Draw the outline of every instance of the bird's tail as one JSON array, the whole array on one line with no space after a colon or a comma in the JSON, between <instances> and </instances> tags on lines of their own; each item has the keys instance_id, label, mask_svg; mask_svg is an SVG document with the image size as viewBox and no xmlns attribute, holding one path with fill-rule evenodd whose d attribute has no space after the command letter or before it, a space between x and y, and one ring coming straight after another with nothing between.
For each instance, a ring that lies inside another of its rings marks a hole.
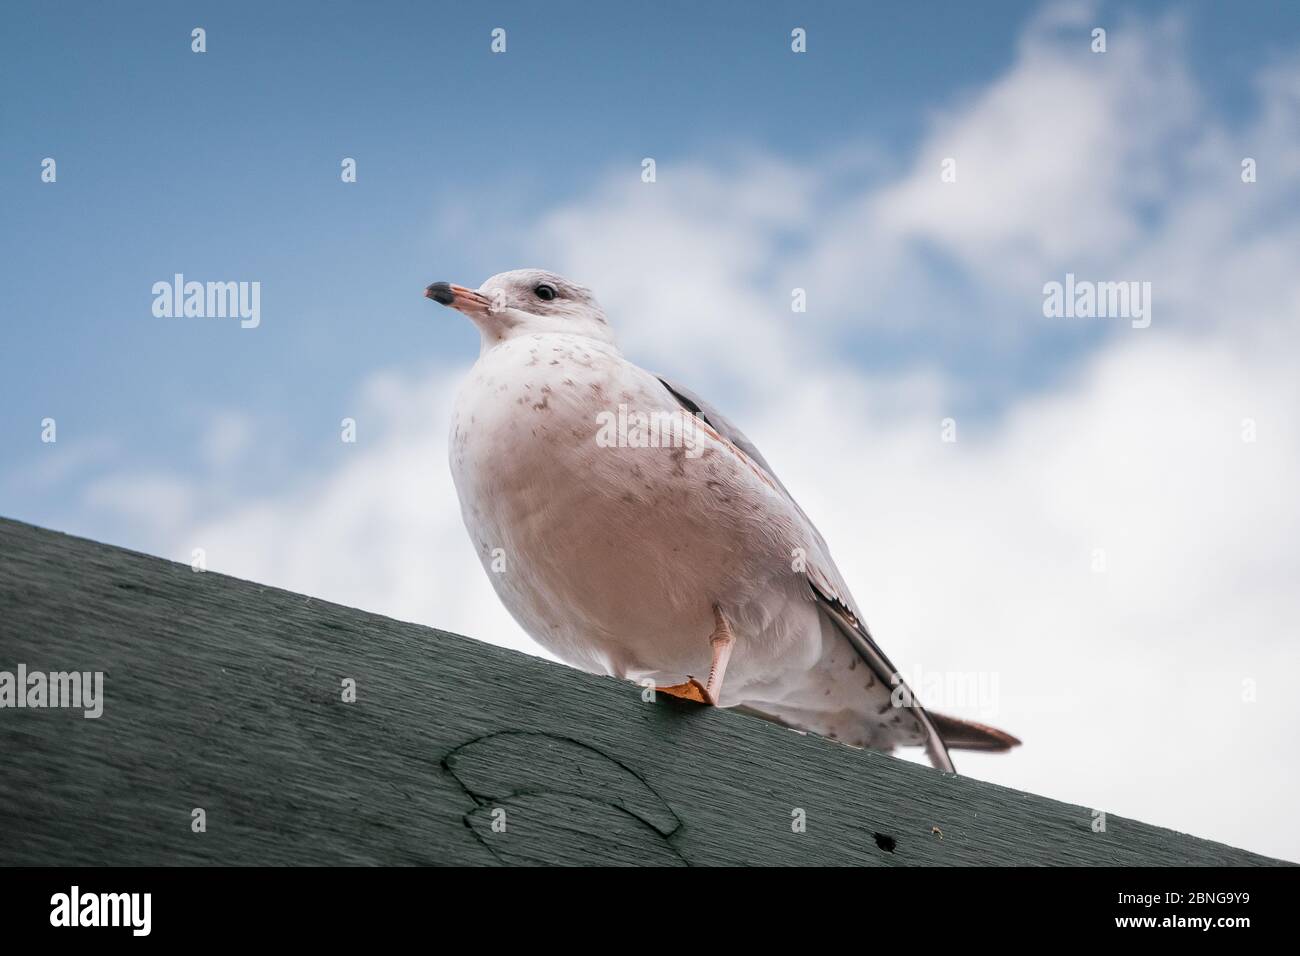
<instances>
[{"instance_id":1,"label":"bird's tail","mask_svg":"<svg viewBox=\"0 0 1300 956\"><path fill-rule=\"evenodd\" d=\"M982 724L961 719L930 711L929 715L936 731L948 747L954 749L990 752L1005 752L1022 743L1019 739L1003 731Z\"/></svg>"}]
</instances>

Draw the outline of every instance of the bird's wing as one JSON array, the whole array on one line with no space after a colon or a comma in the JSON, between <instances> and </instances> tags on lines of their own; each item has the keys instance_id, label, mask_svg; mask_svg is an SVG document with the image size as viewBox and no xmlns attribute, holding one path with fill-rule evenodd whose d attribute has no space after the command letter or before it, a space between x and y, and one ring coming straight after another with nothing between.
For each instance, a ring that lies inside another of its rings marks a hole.
<instances>
[{"instance_id":1,"label":"bird's wing","mask_svg":"<svg viewBox=\"0 0 1300 956\"><path fill-rule=\"evenodd\" d=\"M678 403L705 422L740 453L747 457L767 475L781 494L785 496L802 518L810 537L805 575L812 595L822 613L839 629L885 687L904 688L898 692L919 724L926 740L926 752L933 766L946 772L956 772L943 739L930 716L872 637L842 576L831 557L826 543L810 519L781 482L757 448L737 426L696 393L662 376L656 376Z\"/></svg>"}]
</instances>

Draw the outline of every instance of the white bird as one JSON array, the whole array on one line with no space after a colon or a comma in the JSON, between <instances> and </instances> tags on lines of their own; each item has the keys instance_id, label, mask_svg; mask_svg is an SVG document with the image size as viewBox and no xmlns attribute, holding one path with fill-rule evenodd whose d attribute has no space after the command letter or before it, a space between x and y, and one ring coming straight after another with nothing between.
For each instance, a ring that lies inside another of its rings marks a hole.
<instances>
[{"instance_id":1,"label":"white bird","mask_svg":"<svg viewBox=\"0 0 1300 956\"><path fill-rule=\"evenodd\" d=\"M776 722L862 747L924 746L934 767L954 771L947 747L1001 752L1020 742L1003 731L925 711L875 642L819 532L744 434L694 392L627 361L617 347L606 317L588 289L553 273L528 269L497 274L476 290L439 281L426 288L426 296L466 314L481 331L481 354L457 397L450 436L450 463L466 526L498 596L525 631L560 659L590 672L655 683L660 692L722 707L736 707Z\"/></svg>"}]
</instances>

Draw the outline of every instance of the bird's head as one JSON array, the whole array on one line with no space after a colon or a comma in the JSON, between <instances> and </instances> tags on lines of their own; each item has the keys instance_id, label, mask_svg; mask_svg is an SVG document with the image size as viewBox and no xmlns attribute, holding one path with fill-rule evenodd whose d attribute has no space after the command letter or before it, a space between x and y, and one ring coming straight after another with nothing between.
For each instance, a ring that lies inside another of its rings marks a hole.
<instances>
[{"instance_id":1,"label":"bird's head","mask_svg":"<svg viewBox=\"0 0 1300 956\"><path fill-rule=\"evenodd\" d=\"M476 290L445 282L436 282L425 288L426 297L456 309L470 318L482 332L485 348L520 334L562 332L586 337L611 344L615 341L603 311L588 289L554 273L535 269L524 269L500 273L488 279Z\"/></svg>"}]
</instances>

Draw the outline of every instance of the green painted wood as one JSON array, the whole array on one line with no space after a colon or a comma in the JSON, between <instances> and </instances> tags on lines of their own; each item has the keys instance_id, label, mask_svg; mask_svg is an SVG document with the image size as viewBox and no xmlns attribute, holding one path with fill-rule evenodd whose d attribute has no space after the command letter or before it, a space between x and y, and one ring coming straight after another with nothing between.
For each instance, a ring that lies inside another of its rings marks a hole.
<instances>
[{"instance_id":1,"label":"green painted wood","mask_svg":"<svg viewBox=\"0 0 1300 956\"><path fill-rule=\"evenodd\" d=\"M1252 865L1277 862L1244 851L1109 815L1105 833L1093 833L1091 811L788 731L756 719L663 698L647 704L636 685L592 676L464 638L0 518L0 671L104 671L103 716L92 720L70 710L0 708L0 864L821 864L872 866L968 864ZM206 832L191 831L192 809L206 811ZM343 679L356 680L358 700L343 702ZM807 832L791 831L795 809L806 812Z\"/></svg>"}]
</instances>

